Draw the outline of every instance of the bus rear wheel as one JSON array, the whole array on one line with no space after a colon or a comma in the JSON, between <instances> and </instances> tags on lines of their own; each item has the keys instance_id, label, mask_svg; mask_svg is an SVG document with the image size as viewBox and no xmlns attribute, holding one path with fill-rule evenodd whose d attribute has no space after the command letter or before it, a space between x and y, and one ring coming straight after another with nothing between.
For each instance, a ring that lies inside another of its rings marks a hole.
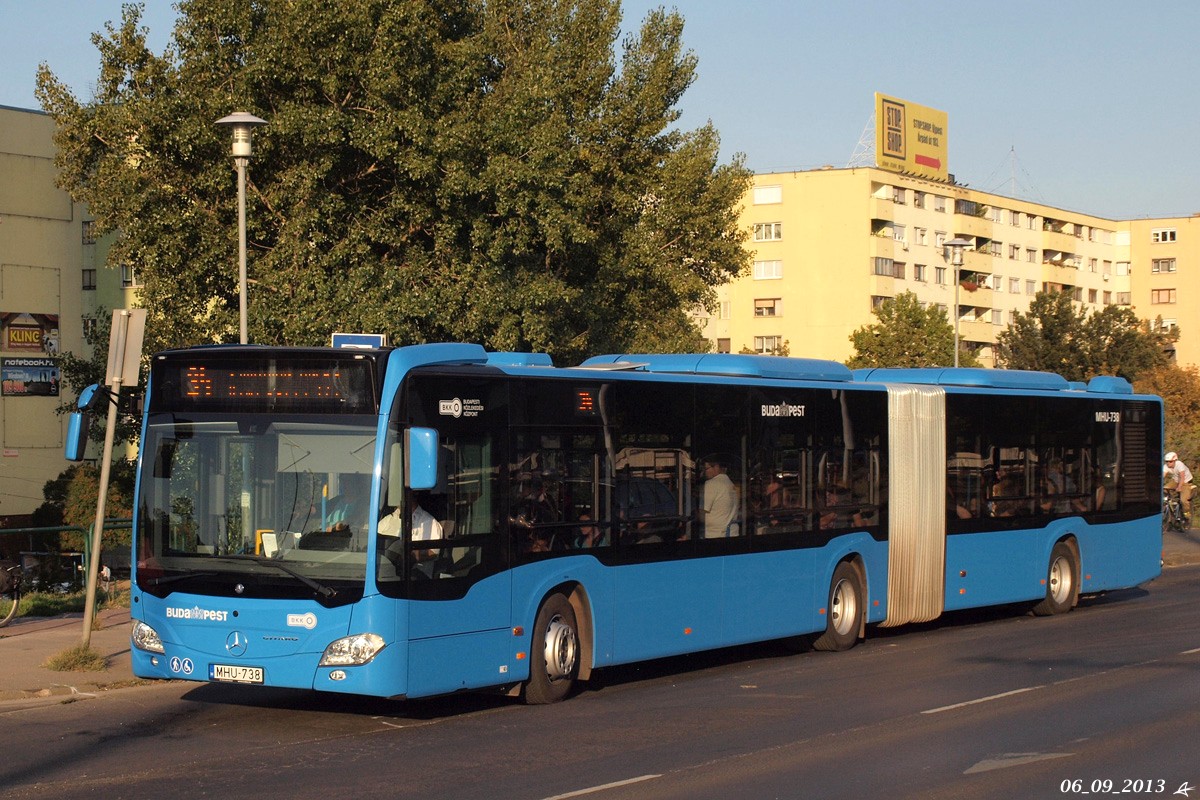
<instances>
[{"instance_id":1,"label":"bus rear wheel","mask_svg":"<svg viewBox=\"0 0 1200 800\"><path fill-rule=\"evenodd\" d=\"M547 704L557 702L565 698L573 686L579 672L580 649L574 610L567 598L561 594L551 594L544 602L536 618L530 655L530 676L524 687L523 698L527 704Z\"/></svg>"},{"instance_id":2,"label":"bus rear wheel","mask_svg":"<svg viewBox=\"0 0 1200 800\"><path fill-rule=\"evenodd\" d=\"M858 571L850 562L842 562L836 567L831 581L827 609L827 627L825 632L813 641L812 646L815 650L828 651L846 651L857 644L864 605L864 593L860 576Z\"/></svg>"},{"instance_id":3,"label":"bus rear wheel","mask_svg":"<svg viewBox=\"0 0 1200 800\"><path fill-rule=\"evenodd\" d=\"M1033 608L1034 615L1043 616L1065 613L1073 608L1078 600L1079 589L1078 580L1079 570L1078 557L1073 547L1064 542L1059 542L1054 547L1051 554L1047 572L1046 597Z\"/></svg>"}]
</instances>

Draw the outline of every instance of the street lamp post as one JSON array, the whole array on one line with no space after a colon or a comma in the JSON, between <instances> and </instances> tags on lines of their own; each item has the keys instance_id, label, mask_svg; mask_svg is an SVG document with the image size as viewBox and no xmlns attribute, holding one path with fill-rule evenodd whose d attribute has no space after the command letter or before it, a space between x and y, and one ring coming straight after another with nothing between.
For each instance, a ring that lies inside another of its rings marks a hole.
<instances>
[{"instance_id":1,"label":"street lamp post","mask_svg":"<svg viewBox=\"0 0 1200 800\"><path fill-rule=\"evenodd\" d=\"M247 256L246 233L246 176L249 159L252 153L252 129L267 122L247 112L239 111L216 121L216 125L226 125L232 127L232 153L238 176L238 225L239 249L239 340L242 345L248 343L247 300Z\"/></svg>"},{"instance_id":2,"label":"street lamp post","mask_svg":"<svg viewBox=\"0 0 1200 800\"><path fill-rule=\"evenodd\" d=\"M964 248L972 244L971 240L956 237L944 243L949 255L949 259L954 271L955 300L954 305L954 344L953 365L956 369L959 365L959 346L960 338L959 334L960 316L959 302L960 284L960 273L963 262L963 254Z\"/></svg>"}]
</instances>

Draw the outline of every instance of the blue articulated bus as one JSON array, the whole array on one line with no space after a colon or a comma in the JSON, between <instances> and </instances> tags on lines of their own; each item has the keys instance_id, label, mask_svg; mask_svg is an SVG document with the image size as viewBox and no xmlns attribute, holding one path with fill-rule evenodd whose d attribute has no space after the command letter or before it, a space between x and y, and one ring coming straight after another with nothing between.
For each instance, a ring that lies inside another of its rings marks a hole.
<instances>
[{"instance_id":1,"label":"blue articulated bus","mask_svg":"<svg viewBox=\"0 0 1200 800\"><path fill-rule=\"evenodd\" d=\"M132 667L138 677L240 683L389 697L415 697L496 688L537 704L557 701L601 667L751 642L795 637L825 651L852 648L868 628L927 621L954 609L1028 602L1039 615L1067 612L1082 594L1143 584L1160 573L1162 402L1113 377L1073 385L1054 374L975 369L851 370L831 361L743 355L609 355L560 369L540 354L490 353L475 344L435 344L366 350L218 346L175 350L154 355L145 400L133 540Z\"/></svg>"}]
</instances>

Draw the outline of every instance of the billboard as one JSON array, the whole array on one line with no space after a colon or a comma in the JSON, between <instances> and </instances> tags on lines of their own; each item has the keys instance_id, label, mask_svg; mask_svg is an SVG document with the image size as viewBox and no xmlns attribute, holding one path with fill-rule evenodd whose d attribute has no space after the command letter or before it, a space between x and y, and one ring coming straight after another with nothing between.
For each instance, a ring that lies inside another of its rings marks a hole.
<instances>
[{"instance_id":1,"label":"billboard","mask_svg":"<svg viewBox=\"0 0 1200 800\"><path fill-rule=\"evenodd\" d=\"M941 181L948 181L947 113L875 92L875 137L876 167L883 169Z\"/></svg>"},{"instance_id":2,"label":"billboard","mask_svg":"<svg viewBox=\"0 0 1200 800\"><path fill-rule=\"evenodd\" d=\"M2 358L0 364L0 390L4 396L58 396L60 381L59 367L56 359L46 358Z\"/></svg>"}]
</instances>

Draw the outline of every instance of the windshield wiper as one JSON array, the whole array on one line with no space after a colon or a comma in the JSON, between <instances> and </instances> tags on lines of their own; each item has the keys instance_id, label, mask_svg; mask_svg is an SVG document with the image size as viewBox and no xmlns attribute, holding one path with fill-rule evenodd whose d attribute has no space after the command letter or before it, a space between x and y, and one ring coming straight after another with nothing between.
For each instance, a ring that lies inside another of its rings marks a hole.
<instances>
[{"instance_id":1,"label":"windshield wiper","mask_svg":"<svg viewBox=\"0 0 1200 800\"><path fill-rule=\"evenodd\" d=\"M337 591L331 587L320 583L273 559L261 556L243 555L214 556L214 560L225 561L249 561L275 568L293 577L322 597L328 599L337 595Z\"/></svg>"}]
</instances>

